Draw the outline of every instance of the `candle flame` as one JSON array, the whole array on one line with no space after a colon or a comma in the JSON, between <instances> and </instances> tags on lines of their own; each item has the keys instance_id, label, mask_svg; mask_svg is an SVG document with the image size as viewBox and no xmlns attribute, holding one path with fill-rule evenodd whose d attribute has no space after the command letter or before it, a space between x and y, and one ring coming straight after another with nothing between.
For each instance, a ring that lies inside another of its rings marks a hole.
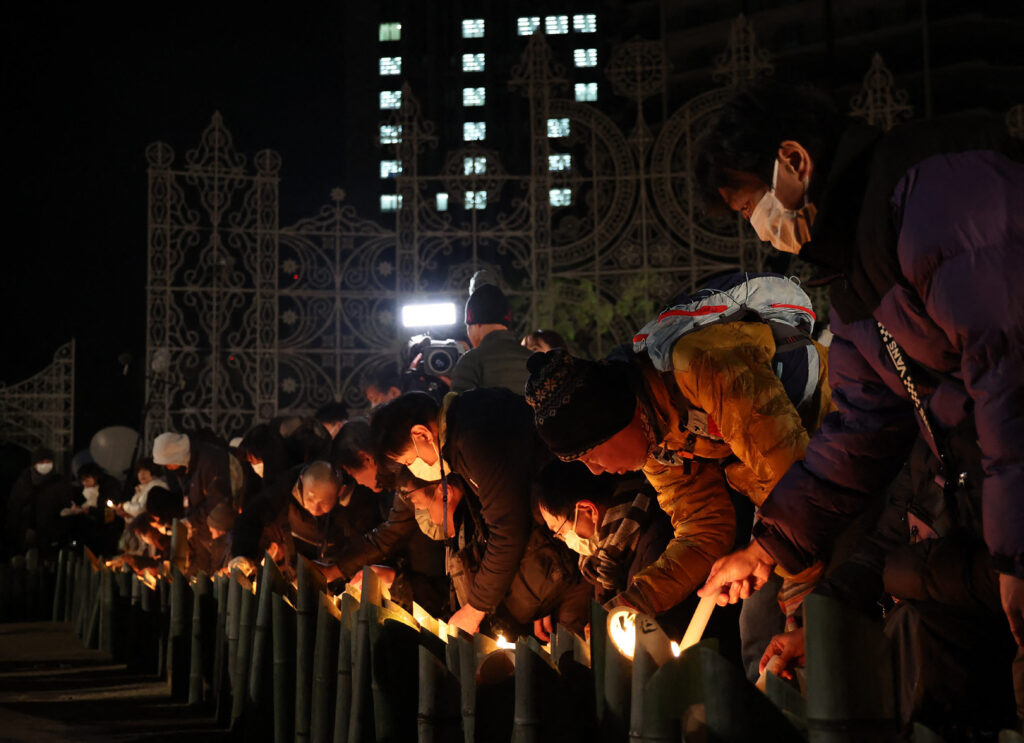
<instances>
[{"instance_id":1,"label":"candle flame","mask_svg":"<svg viewBox=\"0 0 1024 743\"><path fill-rule=\"evenodd\" d=\"M617 648L622 655L631 660L634 656L636 643L636 614L628 609L620 608L609 615L608 622L609 635Z\"/></svg>"},{"instance_id":2,"label":"candle flame","mask_svg":"<svg viewBox=\"0 0 1024 743\"><path fill-rule=\"evenodd\" d=\"M500 632L497 636L496 640L498 648L507 649L515 649L515 643L508 641Z\"/></svg>"},{"instance_id":3,"label":"candle flame","mask_svg":"<svg viewBox=\"0 0 1024 743\"><path fill-rule=\"evenodd\" d=\"M112 507L114 506L114 502L110 499L109 498L106 502L107 507Z\"/></svg>"},{"instance_id":4,"label":"candle flame","mask_svg":"<svg viewBox=\"0 0 1024 743\"><path fill-rule=\"evenodd\" d=\"M670 641L670 648L672 653L674 657L679 657L682 651L679 643L674 641Z\"/></svg>"}]
</instances>

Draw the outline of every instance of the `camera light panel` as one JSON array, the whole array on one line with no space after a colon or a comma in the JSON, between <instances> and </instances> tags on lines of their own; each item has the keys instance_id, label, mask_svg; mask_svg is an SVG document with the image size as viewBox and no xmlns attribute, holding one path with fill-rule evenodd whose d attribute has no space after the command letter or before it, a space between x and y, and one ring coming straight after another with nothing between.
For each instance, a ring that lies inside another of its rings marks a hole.
<instances>
[{"instance_id":1,"label":"camera light panel","mask_svg":"<svg viewBox=\"0 0 1024 743\"><path fill-rule=\"evenodd\" d=\"M443 302L439 303L425 303L404 305L401 309L401 318L403 327L410 328L420 328L452 326L456 324L456 308L454 302Z\"/></svg>"}]
</instances>

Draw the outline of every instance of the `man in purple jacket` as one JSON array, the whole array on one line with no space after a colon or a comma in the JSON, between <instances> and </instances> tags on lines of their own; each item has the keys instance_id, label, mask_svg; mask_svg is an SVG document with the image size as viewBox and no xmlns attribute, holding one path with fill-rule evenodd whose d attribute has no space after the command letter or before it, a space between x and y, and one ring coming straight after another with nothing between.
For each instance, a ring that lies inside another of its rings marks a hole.
<instances>
[{"instance_id":1,"label":"man in purple jacket","mask_svg":"<svg viewBox=\"0 0 1024 743\"><path fill-rule=\"evenodd\" d=\"M804 459L789 471L762 506L750 546L717 561L700 595L719 595L719 603L734 602L760 587L775 565L793 574L828 556L834 539L871 501L880 498L920 437L933 455L934 482L951 526L982 534L996 572L1001 604L1018 645L1024 645L1024 301L1019 283L1024 274L1024 166L1001 121L977 114L907 125L888 132L841 118L812 93L776 84L762 84L743 90L726 106L704 142L696 164L698 182L710 207L727 207L748 219L760 238L819 267L819 283L829 283L831 294L830 382L836 407L811 441Z\"/></svg>"}]
</instances>

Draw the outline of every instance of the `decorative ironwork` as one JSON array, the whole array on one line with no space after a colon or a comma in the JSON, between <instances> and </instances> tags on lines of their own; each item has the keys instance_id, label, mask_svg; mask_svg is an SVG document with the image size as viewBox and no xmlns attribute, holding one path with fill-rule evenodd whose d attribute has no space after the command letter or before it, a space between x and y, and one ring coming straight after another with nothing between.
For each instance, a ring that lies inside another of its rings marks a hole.
<instances>
[{"instance_id":1,"label":"decorative ironwork","mask_svg":"<svg viewBox=\"0 0 1024 743\"><path fill-rule=\"evenodd\" d=\"M755 30L744 14L740 14L731 26L727 49L715 58L715 69L713 73L713 80L734 87L772 74L774 70L768 52L760 49L757 44Z\"/></svg>"},{"instance_id":2,"label":"decorative ironwork","mask_svg":"<svg viewBox=\"0 0 1024 743\"><path fill-rule=\"evenodd\" d=\"M893 73L886 67L880 53L875 53L869 70L865 76L861 92L851 98L851 115L862 119L885 130L889 130L900 121L910 117L914 108L908 104L909 97L906 91L896 89Z\"/></svg>"},{"instance_id":3,"label":"decorative ironwork","mask_svg":"<svg viewBox=\"0 0 1024 743\"><path fill-rule=\"evenodd\" d=\"M73 339L56 350L51 365L29 378L11 386L0 385L0 440L15 443L28 449L43 445L52 449L59 458L66 462L71 453L74 418L75 343Z\"/></svg>"},{"instance_id":4,"label":"decorative ironwork","mask_svg":"<svg viewBox=\"0 0 1024 743\"><path fill-rule=\"evenodd\" d=\"M577 352L598 357L633 335L659 304L725 270L760 270L766 251L741 218L711 219L698 207L690 172L694 145L732 89L728 86L695 97L654 129L644 119L643 102L668 82L662 44L634 39L613 52L606 72L616 91L630 99L635 117L628 135L594 106L569 99L569 87L542 34L532 36L508 86L529 100L529 169L512 170L496 151L469 143L447 154L440 172L424 173L419 158L437 143L435 124L423 120L413 90L403 85L401 108L382 124L401 128L379 146L402 165L393 182L400 201L393 228L359 217L339 187L318 214L283 228L278 219L279 156L266 150L254 157L255 173L233 146L218 114L177 170L171 148L159 142L149 147L149 361L171 359L164 382L149 385L148 437L162 429L207 426L230 436L277 414L307 411L333 398L360 408L362 380L368 369L396 359L404 340L397 326L398 304L427 293L463 301L469 277L480 268L490 269L517 309L518 331L543 326L564 331ZM767 53L757 49L751 25L741 16L733 27L727 52L717 61L730 86L771 72ZM565 118L571 123L567 137L549 137L548 120ZM486 209L466 208L467 194L485 192ZM552 169L551 155L569 156L570 169ZM552 191L568 191L567 205L552 206ZM437 209L437 194L448 194L449 209Z\"/></svg>"}]
</instances>

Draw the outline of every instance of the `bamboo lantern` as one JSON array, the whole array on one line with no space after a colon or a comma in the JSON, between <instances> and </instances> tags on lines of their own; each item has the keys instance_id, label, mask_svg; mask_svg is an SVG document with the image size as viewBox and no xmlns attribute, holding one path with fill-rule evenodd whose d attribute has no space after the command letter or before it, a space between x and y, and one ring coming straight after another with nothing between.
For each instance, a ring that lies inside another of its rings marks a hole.
<instances>
[{"instance_id":1,"label":"bamboo lantern","mask_svg":"<svg viewBox=\"0 0 1024 743\"><path fill-rule=\"evenodd\" d=\"M239 597L237 647L235 658L236 685L233 687L232 696L231 726L234 731L242 729L241 722L249 700L249 682L250 664L254 647L255 626L257 598L251 587L242 582L237 575L234 582L238 582L242 588Z\"/></svg>"},{"instance_id":2,"label":"bamboo lantern","mask_svg":"<svg viewBox=\"0 0 1024 743\"><path fill-rule=\"evenodd\" d=\"M67 549L61 549L58 556L56 579L56 584L52 609L51 621L56 622L63 621L64 615L64 609L66 600L65 593L67 581L68 553Z\"/></svg>"},{"instance_id":3,"label":"bamboo lantern","mask_svg":"<svg viewBox=\"0 0 1024 743\"><path fill-rule=\"evenodd\" d=\"M436 655L424 646L418 648L419 664L418 739L419 743L457 743L463 739L460 710L460 690L458 680L441 661Z\"/></svg>"},{"instance_id":4,"label":"bamboo lantern","mask_svg":"<svg viewBox=\"0 0 1024 743\"><path fill-rule=\"evenodd\" d=\"M184 523L179 519L174 519L172 523L172 529L170 547L170 560L173 567L184 574L187 570L188 554L187 529Z\"/></svg>"},{"instance_id":5,"label":"bamboo lantern","mask_svg":"<svg viewBox=\"0 0 1024 743\"><path fill-rule=\"evenodd\" d=\"M325 582L321 573L304 557L299 555L297 559L296 622L296 668L295 743L305 743L309 740L314 654L319 598L326 590Z\"/></svg>"},{"instance_id":6,"label":"bamboo lantern","mask_svg":"<svg viewBox=\"0 0 1024 743\"><path fill-rule=\"evenodd\" d=\"M550 731L555 722L556 715L561 708L558 692L559 674L549 654L542 649L534 637L516 642L515 657L515 700L512 741L516 743L534 743L545 737L545 731Z\"/></svg>"},{"instance_id":7,"label":"bamboo lantern","mask_svg":"<svg viewBox=\"0 0 1024 743\"><path fill-rule=\"evenodd\" d=\"M271 596L274 592L285 596L288 591L288 585L271 556L267 553L262 561L258 577L252 647L251 664L249 668L249 679L247 708L255 711L247 714L247 730L251 727L258 732L265 729L268 718L268 703L270 699L273 675L272 670L272 620L273 612Z\"/></svg>"},{"instance_id":8,"label":"bamboo lantern","mask_svg":"<svg viewBox=\"0 0 1024 743\"><path fill-rule=\"evenodd\" d=\"M412 616L402 608L385 601L389 605L378 609L376 621L369 623L371 670L375 730L377 741L412 741L416 734L416 714L418 706L418 655L420 628Z\"/></svg>"},{"instance_id":9,"label":"bamboo lantern","mask_svg":"<svg viewBox=\"0 0 1024 743\"><path fill-rule=\"evenodd\" d=\"M288 743L294 739L295 677L295 633L296 617L294 609L285 597L275 593L271 595L272 615L272 643L273 665L272 675L273 701L273 735L275 743Z\"/></svg>"},{"instance_id":10,"label":"bamboo lantern","mask_svg":"<svg viewBox=\"0 0 1024 743\"><path fill-rule=\"evenodd\" d=\"M205 626L209 621L209 598L212 586L209 577L201 570L192 584L193 602L191 628L190 667L188 701L188 705L198 705L204 702L204 682L206 666L212 650L209 644L209 637Z\"/></svg>"},{"instance_id":11,"label":"bamboo lantern","mask_svg":"<svg viewBox=\"0 0 1024 743\"><path fill-rule=\"evenodd\" d=\"M211 686L216 704L215 715L218 724L224 724L230 720L230 688L229 667L230 661L227 635L229 592L230 578L225 575L216 575L213 580L213 591L216 602L216 622L214 632L214 656L211 680Z\"/></svg>"},{"instance_id":12,"label":"bamboo lantern","mask_svg":"<svg viewBox=\"0 0 1024 743\"><path fill-rule=\"evenodd\" d=\"M105 566L100 569L99 620L99 638L98 642L100 650L114 656L114 603L116 590L113 572Z\"/></svg>"},{"instance_id":13,"label":"bamboo lantern","mask_svg":"<svg viewBox=\"0 0 1024 743\"><path fill-rule=\"evenodd\" d=\"M337 684L334 727L334 743L347 743L353 702L352 683L352 639L358 605L358 601L353 595L346 593L336 599L340 605L341 616L339 630L337 669Z\"/></svg>"},{"instance_id":14,"label":"bamboo lantern","mask_svg":"<svg viewBox=\"0 0 1024 743\"><path fill-rule=\"evenodd\" d=\"M369 743L376 740L374 712L374 699L371 687L373 682L370 647L370 625L376 623L381 599L380 585L376 575L370 568L364 566L359 606L355 614L355 620L351 640L351 670L352 698L349 723L348 743Z\"/></svg>"},{"instance_id":15,"label":"bamboo lantern","mask_svg":"<svg viewBox=\"0 0 1024 743\"><path fill-rule=\"evenodd\" d=\"M186 700L188 695L188 672L191 617L191 591L184 576L176 565L172 569L170 589L170 613L167 656L169 685L172 698L181 701Z\"/></svg>"},{"instance_id":16,"label":"bamboo lantern","mask_svg":"<svg viewBox=\"0 0 1024 743\"><path fill-rule=\"evenodd\" d=\"M227 603L225 621L225 631L227 650L226 664L230 690L232 697L232 708L234 704L234 697L243 693L238 680L238 651L242 584L240 579L245 580L240 572L236 567L232 571L228 582L227 595Z\"/></svg>"},{"instance_id":17,"label":"bamboo lantern","mask_svg":"<svg viewBox=\"0 0 1024 743\"><path fill-rule=\"evenodd\" d=\"M330 743L334 716L334 704L336 700L336 693L340 610L332 599L321 593L319 598L314 649L313 674L311 696L311 710L309 736L312 743Z\"/></svg>"},{"instance_id":18,"label":"bamboo lantern","mask_svg":"<svg viewBox=\"0 0 1024 743\"><path fill-rule=\"evenodd\" d=\"M837 743L856 740L888 741L897 740L898 718L896 708L896 694L891 645L879 626L867 617L828 597L811 594L805 601L807 709L810 740L823 743Z\"/></svg>"}]
</instances>

